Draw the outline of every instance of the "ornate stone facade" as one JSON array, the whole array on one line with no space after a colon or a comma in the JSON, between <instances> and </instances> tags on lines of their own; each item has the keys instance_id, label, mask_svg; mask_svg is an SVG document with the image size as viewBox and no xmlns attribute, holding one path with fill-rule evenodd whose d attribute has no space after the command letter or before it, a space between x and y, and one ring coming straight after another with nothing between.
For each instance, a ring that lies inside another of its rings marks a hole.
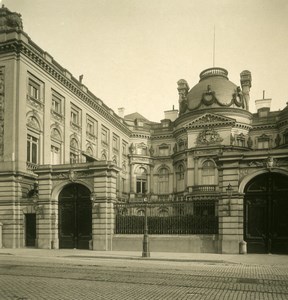
<instances>
[{"instance_id":1,"label":"ornate stone facade","mask_svg":"<svg viewBox=\"0 0 288 300\"><path fill-rule=\"evenodd\" d=\"M154 250L163 251L167 249L221 253L238 253L240 243L247 239L249 246L276 252L277 239L269 231L264 243L259 241L249 230L247 214L261 203L270 203L265 209L273 206L272 196L278 197L280 206L285 210L284 180L288 174L287 152L288 140L288 108L272 113L265 99L257 100L264 105L253 115L249 110L251 80L251 73L246 70L240 73L240 87L228 80L228 71L222 68L210 68L200 73L200 81L190 89L186 80L182 79L177 82L179 111L174 109L165 113L165 119L158 123L151 122L138 113L120 117L95 96L63 67L56 64L50 55L34 44L23 30L22 21L19 14L10 12L6 7L0 11L0 88L0 202L0 221L3 225L3 243L5 247L23 247L31 245L42 248L81 247L97 250L132 250L128 246L141 248L141 235L126 244L127 236L115 235L115 206L120 203L136 203L149 196L149 201L159 205L161 217L173 214L171 203L180 208L179 216L186 217L181 207L188 203L192 208L187 212L194 218L211 216L218 220L216 233L208 235L198 234L183 237L180 244L175 243L177 237L172 235L165 239L158 235L154 237ZM71 227L73 239L65 231L65 221L72 213L77 221ZM83 243L81 234L76 235L80 227L74 228L80 218L88 231ZM259 194L264 200L253 204L250 195ZM30 222L35 225L35 238L28 229ZM264 181L269 183L268 193L263 193ZM208 203L209 209L198 208L204 203ZM266 194L270 196L268 200L263 198ZM21 31L21 35L10 35ZM284 236L284 246L288 238ZM13 72L22 75L18 78Z\"/></svg>"}]
</instances>

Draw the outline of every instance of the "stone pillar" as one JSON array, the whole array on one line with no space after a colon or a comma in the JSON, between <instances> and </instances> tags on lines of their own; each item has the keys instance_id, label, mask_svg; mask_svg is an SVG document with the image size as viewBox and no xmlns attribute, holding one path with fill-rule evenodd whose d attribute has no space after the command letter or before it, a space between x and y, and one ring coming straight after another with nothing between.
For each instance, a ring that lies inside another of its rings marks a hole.
<instances>
[{"instance_id":1,"label":"stone pillar","mask_svg":"<svg viewBox=\"0 0 288 300\"><path fill-rule=\"evenodd\" d=\"M3 227L3 223L0 222L0 249L3 248L2 235L2 234L3 230L2 232Z\"/></svg>"},{"instance_id":2,"label":"stone pillar","mask_svg":"<svg viewBox=\"0 0 288 300\"><path fill-rule=\"evenodd\" d=\"M132 167L134 166L130 161L130 194L134 194L135 192L134 181L135 183L134 176L134 171L133 173L134 168ZM131 158L130 158L131 160L133 159Z\"/></svg>"},{"instance_id":3,"label":"stone pillar","mask_svg":"<svg viewBox=\"0 0 288 300\"><path fill-rule=\"evenodd\" d=\"M108 251L112 250L112 243L114 231L114 221L115 217L114 208L114 203L116 200L116 183L117 175L116 170L107 170L103 176L103 172L98 175L94 176L94 191L96 194L96 198L92 210L92 230L93 250L104 251Z\"/></svg>"},{"instance_id":4,"label":"stone pillar","mask_svg":"<svg viewBox=\"0 0 288 300\"><path fill-rule=\"evenodd\" d=\"M45 171L40 169L37 170L38 176L38 183L39 193L37 203L35 203L34 208L36 212L36 224L37 228L36 233L37 233L36 240L36 244L38 248L45 249L58 248L59 243L58 238L58 208L55 202L51 200L52 182L52 169L46 167Z\"/></svg>"},{"instance_id":5,"label":"stone pillar","mask_svg":"<svg viewBox=\"0 0 288 300\"><path fill-rule=\"evenodd\" d=\"M221 253L238 254L239 252L239 244L243 239L243 224L244 220L243 215L244 215L243 202L243 194L239 194L237 191L230 196L223 192L222 195L222 199L219 200L219 233L220 247Z\"/></svg>"},{"instance_id":6,"label":"stone pillar","mask_svg":"<svg viewBox=\"0 0 288 300\"><path fill-rule=\"evenodd\" d=\"M190 153L187 157L187 178L186 182L187 182L186 186L188 187L189 192L192 192L192 186L194 185L193 168L193 158Z\"/></svg>"},{"instance_id":7,"label":"stone pillar","mask_svg":"<svg viewBox=\"0 0 288 300\"><path fill-rule=\"evenodd\" d=\"M199 176L198 163L198 157L194 157L194 184L195 186L199 185L199 181L198 180Z\"/></svg>"}]
</instances>

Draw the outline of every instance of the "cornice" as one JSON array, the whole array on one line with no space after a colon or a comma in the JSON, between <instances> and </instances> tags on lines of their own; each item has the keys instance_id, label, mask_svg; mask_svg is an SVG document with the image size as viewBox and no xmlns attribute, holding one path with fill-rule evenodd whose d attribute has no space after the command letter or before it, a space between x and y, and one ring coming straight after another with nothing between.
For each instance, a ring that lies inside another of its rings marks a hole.
<instances>
[{"instance_id":1,"label":"cornice","mask_svg":"<svg viewBox=\"0 0 288 300\"><path fill-rule=\"evenodd\" d=\"M173 134L168 134L166 135L162 134L164 135L151 136L151 140L155 140L160 139L158 140L163 139L174 139L174 138Z\"/></svg>"},{"instance_id":2,"label":"cornice","mask_svg":"<svg viewBox=\"0 0 288 300\"><path fill-rule=\"evenodd\" d=\"M251 131L255 130L268 129L276 129L278 128L277 124L261 124L257 125L252 125Z\"/></svg>"},{"instance_id":3,"label":"cornice","mask_svg":"<svg viewBox=\"0 0 288 300\"><path fill-rule=\"evenodd\" d=\"M82 85L74 78L69 79L65 74L66 70L52 60L52 63L49 62L44 58L45 54L44 50L41 54L41 48L36 48L21 41L15 39L4 43L0 44L0 53L11 52L15 52L17 55L22 54L26 56L30 60L61 84L78 98L92 108L104 118L110 122L123 132L129 136L130 136L131 132L115 115L114 117L114 112L105 105L102 101L89 91L85 92L81 89Z\"/></svg>"},{"instance_id":4,"label":"cornice","mask_svg":"<svg viewBox=\"0 0 288 300\"><path fill-rule=\"evenodd\" d=\"M151 139L151 135L143 133L131 133L130 138L138 138Z\"/></svg>"}]
</instances>

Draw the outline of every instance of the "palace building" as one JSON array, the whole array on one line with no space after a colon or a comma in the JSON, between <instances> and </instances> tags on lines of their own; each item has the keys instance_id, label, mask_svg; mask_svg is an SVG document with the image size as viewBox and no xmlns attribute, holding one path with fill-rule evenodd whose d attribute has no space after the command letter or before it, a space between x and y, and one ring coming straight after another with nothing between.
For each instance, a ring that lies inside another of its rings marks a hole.
<instances>
[{"instance_id":1,"label":"palace building","mask_svg":"<svg viewBox=\"0 0 288 300\"><path fill-rule=\"evenodd\" d=\"M139 113L125 115L122 108L116 113L83 84L81 77L77 79L48 53L35 44L24 31L21 16L3 6L0 10L0 246L8 248L32 247L50 249L72 248L98 250L142 250L143 224L148 221L148 232L151 251L230 253L252 253L288 253L288 107L278 111L270 111L271 99L256 99L257 112L252 114L249 110L252 75L247 69L240 73L238 85L230 81L227 70L217 67L207 69L200 73L200 80L191 89L184 79L179 80L174 90L178 108L164 112L165 118L158 123L149 121Z\"/></svg>"}]
</instances>

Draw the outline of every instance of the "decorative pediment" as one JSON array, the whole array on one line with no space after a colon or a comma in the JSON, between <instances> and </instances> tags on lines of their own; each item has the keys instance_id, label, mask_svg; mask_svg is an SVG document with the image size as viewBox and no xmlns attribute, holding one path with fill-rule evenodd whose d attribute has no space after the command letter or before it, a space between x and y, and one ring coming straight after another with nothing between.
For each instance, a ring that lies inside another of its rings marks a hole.
<instances>
[{"instance_id":1,"label":"decorative pediment","mask_svg":"<svg viewBox=\"0 0 288 300\"><path fill-rule=\"evenodd\" d=\"M236 123L235 119L219 115L211 114L212 113L207 113L197 118L185 125L185 126L186 129L193 128L212 127L227 126L232 126Z\"/></svg>"}]
</instances>

